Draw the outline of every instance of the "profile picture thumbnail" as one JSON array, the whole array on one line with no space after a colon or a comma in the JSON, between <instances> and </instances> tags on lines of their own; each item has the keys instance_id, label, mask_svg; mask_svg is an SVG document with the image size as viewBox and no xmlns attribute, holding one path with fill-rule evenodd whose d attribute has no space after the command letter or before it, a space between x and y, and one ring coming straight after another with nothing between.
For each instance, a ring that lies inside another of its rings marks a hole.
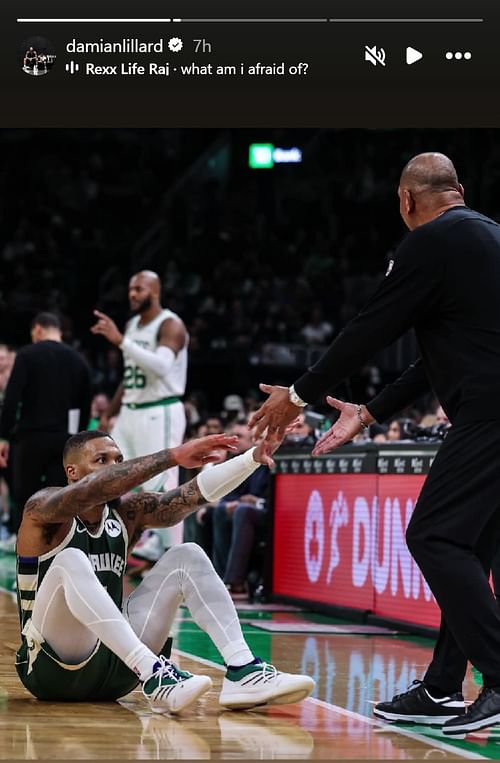
<instances>
[{"instance_id":1,"label":"profile picture thumbnail","mask_svg":"<svg viewBox=\"0 0 500 763\"><path fill-rule=\"evenodd\" d=\"M43 76L49 73L56 61L56 55L54 46L47 38L40 36L35 36L27 39L22 42L19 50L20 64L24 72L32 76Z\"/></svg>"}]
</instances>

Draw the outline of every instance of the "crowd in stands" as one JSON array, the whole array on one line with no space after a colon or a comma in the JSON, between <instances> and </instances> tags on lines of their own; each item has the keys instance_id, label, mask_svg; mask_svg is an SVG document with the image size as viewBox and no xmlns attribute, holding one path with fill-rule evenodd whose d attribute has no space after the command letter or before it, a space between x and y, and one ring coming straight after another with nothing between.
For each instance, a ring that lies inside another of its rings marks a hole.
<instances>
[{"instance_id":1,"label":"crowd in stands","mask_svg":"<svg viewBox=\"0 0 500 763\"><path fill-rule=\"evenodd\" d=\"M37 310L57 311L64 319L65 339L80 345L93 364L99 385L111 392L116 357L86 331L92 321L92 309L98 306L122 324L126 320L126 281L137 265L153 266L163 278L165 303L182 316L191 334L191 362L200 362L217 353L233 351L258 362L266 343L320 346L328 342L356 312L372 291L405 230L399 218L396 192L399 170L410 155L430 146L445 150L456 160L467 191L467 200L494 216L498 213L500 158L496 139L487 131L411 131L270 131L269 137L282 145L299 140L304 151L304 163L262 174L245 166L251 131L235 131L226 136L231 159L226 168L192 179L173 191L176 181L219 135L213 131L145 130L19 131L0 132L2 150L0 210L0 323L5 333L0 340L19 345L25 341L24 327ZM150 252L136 244L154 225L161 225L160 247ZM485 162L489 173L480 173ZM170 193L168 204L161 200Z\"/></svg>"}]
</instances>

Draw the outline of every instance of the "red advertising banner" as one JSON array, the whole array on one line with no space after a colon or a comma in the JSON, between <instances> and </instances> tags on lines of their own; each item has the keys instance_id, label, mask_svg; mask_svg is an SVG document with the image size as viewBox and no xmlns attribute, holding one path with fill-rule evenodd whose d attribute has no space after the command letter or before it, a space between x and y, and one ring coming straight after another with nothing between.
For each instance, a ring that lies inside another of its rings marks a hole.
<instances>
[{"instance_id":1,"label":"red advertising banner","mask_svg":"<svg viewBox=\"0 0 500 763\"><path fill-rule=\"evenodd\" d=\"M275 485L273 592L289 597L370 611L381 616L422 625L435 626L439 625L439 612L428 587L406 547L405 531L423 481L424 475L374 474L277 474Z\"/></svg>"},{"instance_id":2,"label":"red advertising banner","mask_svg":"<svg viewBox=\"0 0 500 763\"><path fill-rule=\"evenodd\" d=\"M424 478L419 475L391 475L379 475L378 482L378 508L373 520L378 529L377 548L374 579L375 597L375 614L389 618L435 627L439 627L440 613L432 594L419 569L408 550L405 539L405 532L421 488Z\"/></svg>"},{"instance_id":3,"label":"red advertising banner","mask_svg":"<svg viewBox=\"0 0 500 763\"><path fill-rule=\"evenodd\" d=\"M292 597L366 610L374 610L374 590L368 578L360 580L353 571L369 540L355 521L354 508L358 495L374 496L378 478L376 474L341 474L335 475L304 475L276 476L274 520L274 552L273 589L275 593Z\"/></svg>"}]
</instances>

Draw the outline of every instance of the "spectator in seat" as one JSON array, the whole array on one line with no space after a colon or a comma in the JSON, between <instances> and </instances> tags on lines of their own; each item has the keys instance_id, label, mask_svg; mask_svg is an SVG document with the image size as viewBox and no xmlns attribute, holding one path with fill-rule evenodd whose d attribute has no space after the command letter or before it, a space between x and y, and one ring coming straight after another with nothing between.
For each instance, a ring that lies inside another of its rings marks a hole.
<instances>
[{"instance_id":1,"label":"spectator in seat","mask_svg":"<svg viewBox=\"0 0 500 763\"><path fill-rule=\"evenodd\" d=\"M414 419L408 418L396 418L390 420L387 435L387 440L391 442L407 440L412 439L411 434L416 427L416 423Z\"/></svg>"},{"instance_id":2,"label":"spectator in seat","mask_svg":"<svg viewBox=\"0 0 500 763\"><path fill-rule=\"evenodd\" d=\"M388 441L387 432L387 426L375 423L369 426L369 438L375 443L384 443Z\"/></svg>"},{"instance_id":3,"label":"spectator in seat","mask_svg":"<svg viewBox=\"0 0 500 763\"><path fill-rule=\"evenodd\" d=\"M315 442L315 438L313 429L306 421L306 417L304 413L300 413L294 422L292 422L283 441L283 447L292 447L296 446L301 447L314 446Z\"/></svg>"},{"instance_id":4,"label":"spectator in seat","mask_svg":"<svg viewBox=\"0 0 500 763\"><path fill-rule=\"evenodd\" d=\"M441 405L437 408L436 415L436 424L440 425L445 424L450 424L449 418L448 417Z\"/></svg>"},{"instance_id":5,"label":"spectator in seat","mask_svg":"<svg viewBox=\"0 0 500 763\"><path fill-rule=\"evenodd\" d=\"M224 398L222 416L225 421L227 427L241 420L245 420L246 421L244 405L242 398L236 394L229 394Z\"/></svg>"},{"instance_id":6,"label":"spectator in seat","mask_svg":"<svg viewBox=\"0 0 500 763\"><path fill-rule=\"evenodd\" d=\"M311 312L309 321L302 330L301 333L307 344L313 346L322 346L328 343L333 333L334 328L332 324L323 318L323 312L321 306L315 306Z\"/></svg>"},{"instance_id":7,"label":"spectator in seat","mask_svg":"<svg viewBox=\"0 0 500 763\"><path fill-rule=\"evenodd\" d=\"M101 392L100 393L96 393L92 399L90 413L90 417L87 428L90 430L99 430L101 418L105 415L110 403L109 396Z\"/></svg>"},{"instance_id":8,"label":"spectator in seat","mask_svg":"<svg viewBox=\"0 0 500 763\"><path fill-rule=\"evenodd\" d=\"M231 593L240 594L247 590L246 583L249 563L257 534L265 529L267 518L266 500L268 488L269 470L259 467L247 480L215 506L213 513L213 562L216 570L225 583ZM235 424L230 428L229 433L238 437L238 451L235 456L252 446L251 434L245 424Z\"/></svg>"},{"instance_id":9,"label":"spectator in seat","mask_svg":"<svg viewBox=\"0 0 500 763\"><path fill-rule=\"evenodd\" d=\"M207 435L218 434L223 433L224 429L221 418L217 415L209 415L206 419L205 423L206 431Z\"/></svg>"},{"instance_id":10,"label":"spectator in seat","mask_svg":"<svg viewBox=\"0 0 500 763\"><path fill-rule=\"evenodd\" d=\"M183 543L196 542L210 557L212 553L213 541L212 514L214 506L208 503L199 507L198 511L185 518L183 526ZM195 436L199 437L214 434L220 434L224 431L220 417L216 415L209 415L205 421L199 425ZM200 471L211 468L212 464L207 464L202 468L188 477L192 478Z\"/></svg>"}]
</instances>

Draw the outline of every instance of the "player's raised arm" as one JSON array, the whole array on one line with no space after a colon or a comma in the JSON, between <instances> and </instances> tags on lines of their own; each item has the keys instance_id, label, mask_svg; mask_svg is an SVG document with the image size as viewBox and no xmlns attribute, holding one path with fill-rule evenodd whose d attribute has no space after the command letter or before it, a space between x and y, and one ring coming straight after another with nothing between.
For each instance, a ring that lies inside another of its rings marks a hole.
<instances>
[{"instance_id":1,"label":"player's raised arm","mask_svg":"<svg viewBox=\"0 0 500 763\"><path fill-rule=\"evenodd\" d=\"M145 527L168 527L177 524L203 504L219 500L233 490L252 474L261 464L271 468L275 465L272 456L283 440L276 438L271 441L265 441L241 454L200 473L197 477L171 491L164 493L149 493L135 494L122 500L120 511L129 528L130 535L138 532ZM186 443L182 448L191 443Z\"/></svg>"},{"instance_id":2,"label":"player's raised arm","mask_svg":"<svg viewBox=\"0 0 500 763\"><path fill-rule=\"evenodd\" d=\"M106 445L98 444L92 453L94 471L80 479L78 460L71 450L64 455L65 466L70 484L63 488L50 488L37 493L26 503L25 514L42 523L62 523L121 496L156 475L169 468L176 466L192 468L220 460L221 452L235 449L236 438L224 434L209 436L188 442L176 448L165 450L124 462L120 451L112 439L108 435Z\"/></svg>"},{"instance_id":3,"label":"player's raised arm","mask_svg":"<svg viewBox=\"0 0 500 763\"><path fill-rule=\"evenodd\" d=\"M141 368L152 373L161 378L165 377L171 370L175 362L177 354L184 348L187 338L187 333L183 323L179 320L172 318L165 320L160 329L157 348L153 351L146 349L121 333L113 320L109 316L95 309L94 314L98 320L91 328L92 333L102 335L125 353Z\"/></svg>"}]
</instances>

